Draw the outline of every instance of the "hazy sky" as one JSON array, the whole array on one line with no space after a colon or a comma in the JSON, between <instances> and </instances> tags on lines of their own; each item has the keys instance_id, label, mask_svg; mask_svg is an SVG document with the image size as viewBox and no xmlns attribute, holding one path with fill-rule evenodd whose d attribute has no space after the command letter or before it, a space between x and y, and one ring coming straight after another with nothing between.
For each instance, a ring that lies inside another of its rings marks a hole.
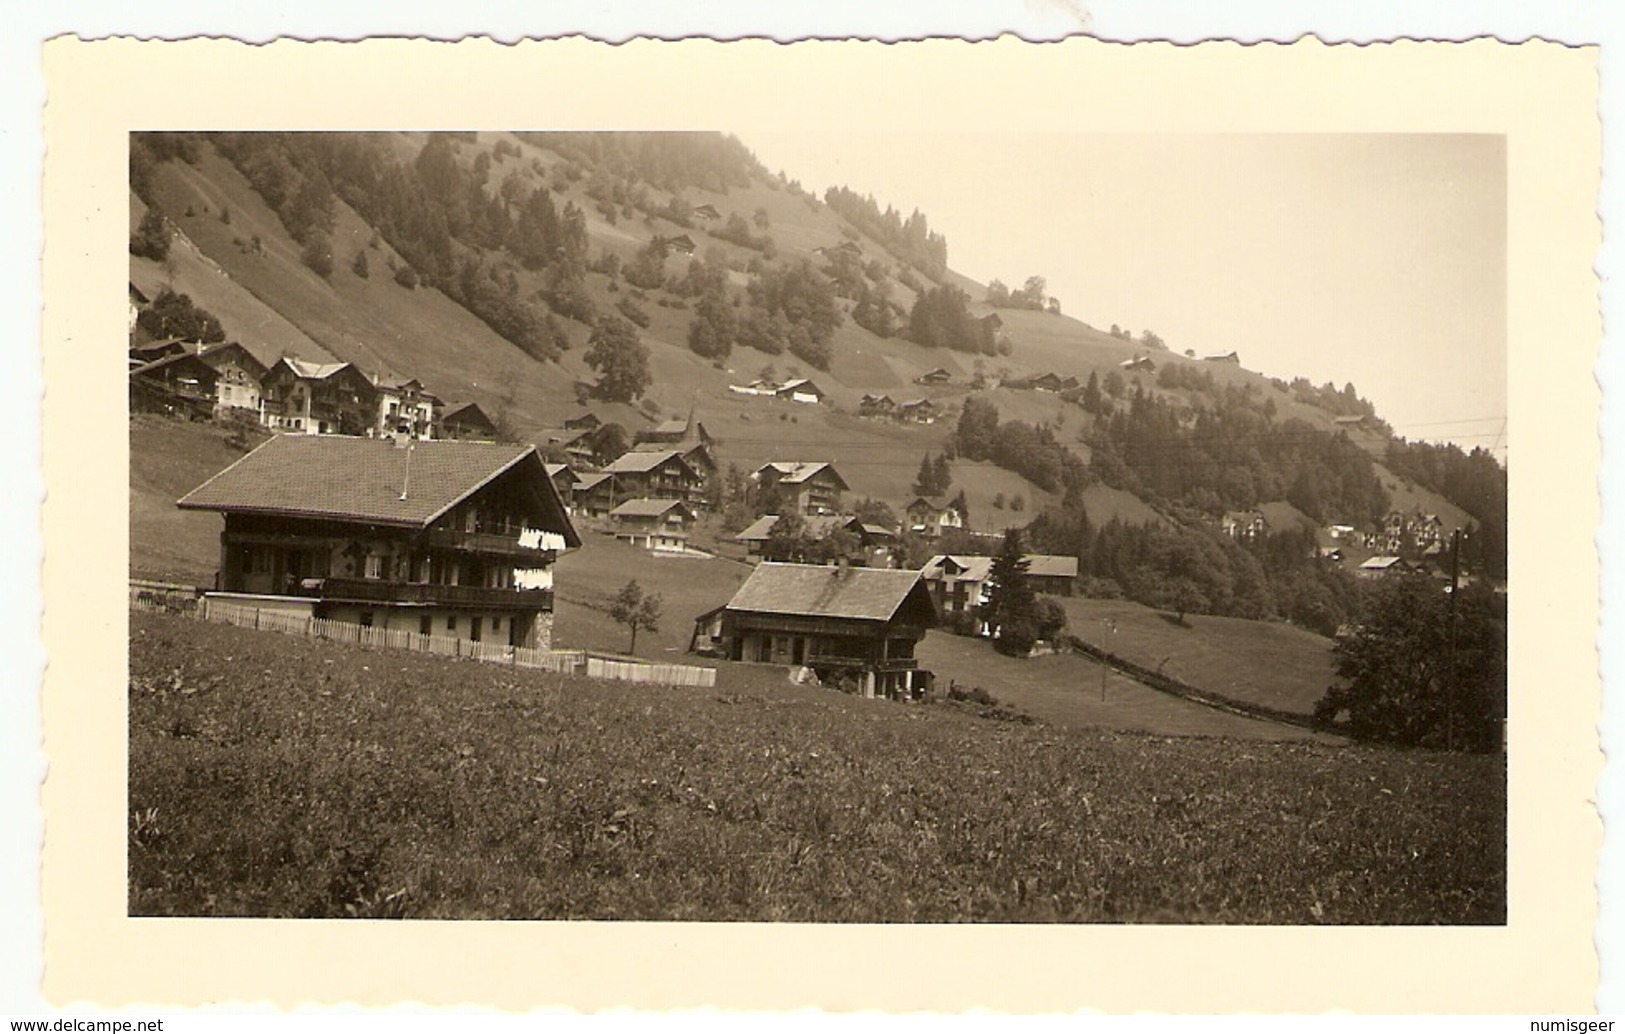
<instances>
[{"instance_id":1,"label":"hazy sky","mask_svg":"<svg viewBox=\"0 0 1625 1034\"><path fill-rule=\"evenodd\" d=\"M1099 327L1153 328L1174 350L1204 354L1238 350L1244 367L1275 376L1353 384L1402 435L1506 450L1506 142L1496 135L1420 135L750 134L742 138L772 172L781 169L815 192L840 183L908 212L917 206L947 239L951 267L982 282L995 277L1016 288L1031 274L1043 275L1066 312Z\"/></svg>"}]
</instances>

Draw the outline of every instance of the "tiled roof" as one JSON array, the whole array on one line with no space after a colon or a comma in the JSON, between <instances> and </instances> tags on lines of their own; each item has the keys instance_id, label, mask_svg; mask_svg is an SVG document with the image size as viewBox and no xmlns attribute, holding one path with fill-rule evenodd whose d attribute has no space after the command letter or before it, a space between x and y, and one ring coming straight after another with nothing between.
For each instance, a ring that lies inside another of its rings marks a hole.
<instances>
[{"instance_id":1,"label":"tiled roof","mask_svg":"<svg viewBox=\"0 0 1625 1034\"><path fill-rule=\"evenodd\" d=\"M950 577L956 580L985 581L991 576L992 557L965 555L940 555L932 558L921 571L926 579L935 581ZM949 566L955 568L951 574L944 568Z\"/></svg>"},{"instance_id":2,"label":"tiled roof","mask_svg":"<svg viewBox=\"0 0 1625 1034\"><path fill-rule=\"evenodd\" d=\"M612 474L599 472L601 473L588 473L580 475L574 488L578 492L588 492L599 485L604 483L612 478Z\"/></svg>"},{"instance_id":3,"label":"tiled roof","mask_svg":"<svg viewBox=\"0 0 1625 1034\"><path fill-rule=\"evenodd\" d=\"M925 596L923 613L930 612L934 624L936 613L917 571L764 563L758 566L728 604L728 611L857 619L883 622L892 619L916 589Z\"/></svg>"},{"instance_id":4,"label":"tiled roof","mask_svg":"<svg viewBox=\"0 0 1625 1034\"><path fill-rule=\"evenodd\" d=\"M838 528L864 527L854 516L830 514L802 517L802 523L805 533L812 538L820 538ZM766 540L774 527L780 519L779 515L767 515L760 518L735 536L735 541L745 542Z\"/></svg>"},{"instance_id":5,"label":"tiled roof","mask_svg":"<svg viewBox=\"0 0 1625 1034\"><path fill-rule=\"evenodd\" d=\"M779 484L801 484L827 469L844 491L848 486L830 463L824 462L790 461L777 461L769 463L758 469L757 474L770 467L780 474Z\"/></svg>"},{"instance_id":6,"label":"tiled roof","mask_svg":"<svg viewBox=\"0 0 1625 1034\"><path fill-rule=\"evenodd\" d=\"M425 527L462 500L519 463L534 463L538 492L551 501L552 518L566 530L570 526L532 446L452 440L419 441L403 449L390 440L326 435L284 435L272 438L177 502L182 509L324 518L411 527ZM571 528L565 538L579 545Z\"/></svg>"},{"instance_id":7,"label":"tiled roof","mask_svg":"<svg viewBox=\"0 0 1625 1034\"><path fill-rule=\"evenodd\" d=\"M679 500L639 498L625 501L609 512L609 517L654 517L663 515L675 507L687 511L687 507Z\"/></svg>"},{"instance_id":8,"label":"tiled roof","mask_svg":"<svg viewBox=\"0 0 1625 1034\"><path fill-rule=\"evenodd\" d=\"M286 363L297 376L306 379L324 379L337 373L351 364L342 362L324 363L318 363L291 357L283 357L282 362Z\"/></svg>"},{"instance_id":9,"label":"tiled roof","mask_svg":"<svg viewBox=\"0 0 1625 1034\"><path fill-rule=\"evenodd\" d=\"M1022 557L1028 563L1027 574L1031 576L1076 578L1078 574L1078 559L1074 556L1064 556L1031 554Z\"/></svg>"}]
</instances>

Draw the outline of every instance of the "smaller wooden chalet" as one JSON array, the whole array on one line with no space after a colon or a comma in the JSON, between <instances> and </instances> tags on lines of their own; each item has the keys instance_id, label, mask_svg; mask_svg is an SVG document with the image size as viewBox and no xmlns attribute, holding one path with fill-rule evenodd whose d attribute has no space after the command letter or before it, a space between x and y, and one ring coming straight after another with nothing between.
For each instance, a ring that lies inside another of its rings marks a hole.
<instances>
[{"instance_id":1,"label":"smaller wooden chalet","mask_svg":"<svg viewBox=\"0 0 1625 1034\"><path fill-rule=\"evenodd\" d=\"M696 249L696 243L687 233L669 238L657 236L653 238L654 242L666 252L678 252L685 254L692 255Z\"/></svg>"},{"instance_id":2,"label":"smaller wooden chalet","mask_svg":"<svg viewBox=\"0 0 1625 1034\"><path fill-rule=\"evenodd\" d=\"M271 430L311 434L364 435L376 426L377 389L371 379L350 363L316 363L285 356L272 366L261 384L261 420Z\"/></svg>"},{"instance_id":3,"label":"smaller wooden chalet","mask_svg":"<svg viewBox=\"0 0 1625 1034\"><path fill-rule=\"evenodd\" d=\"M1234 365L1240 365L1238 352L1234 351L1226 353L1205 356L1203 361L1227 363Z\"/></svg>"},{"instance_id":4,"label":"smaller wooden chalet","mask_svg":"<svg viewBox=\"0 0 1625 1034\"><path fill-rule=\"evenodd\" d=\"M720 218L720 213L713 205L706 203L698 206L692 209L691 214L693 217L706 220L714 220Z\"/></svg>"},{"instance_id":5,"label":"smaller wooden chalet","mask_svg":"<svg viewBox=\"0 0 1625 1034\"><path fill-rule=\"evenodd\" d=\"M938 367L915 378L916 383L924 385L937 385L949 383L952 376L948 370Z\"/></svg>"},{"instance_id":6,"label":"smaller wooden chalet","mask_svg":"<svg viewBox=\"0 0 1625 1034\"><path fill-rule=\"evenodd\" d=\"M694 421L692 413L689 418L668 420L634 432L633 443L639 445L650 443L674 445L689 441L695 441L711 445L714 440L701 422Z\"/></svg>"},{"instance_id":7,"label":"smaller wooden chalet","mask_svg":"<svg viewBox=\"0 0 1625 1034\"><path fill-rule=\"evenodd\" d=\"M1130 371L1138 371L1153 372L1157 366L1149 356L1142 355L1122 361L1119 365L1122 369Z\"/></svg>"},{"instance_id":8,"label":"smaller wooden chalet","mask_svg":"<svg viewBox=\"0 0 1625 1034\"><path fill-rule=\"evenodd\" d=\"M1027 386L1034 390L1050 393L1059 393L1064 387L1063 380L1059 375L1053 372L1047 372L1031 378Z\"/></svg>"},{"instance_id":9,"label":"smaller wooden chalet","mask_svg":"<svg viewBox=\"0 0 1625 1034\"><path fill-rule=\"evenodd\" d=\"M581 544L534 447L458 441L399 442L345 436L278 434L178 501L180 509L220 512L224 519L215 591L205 598L231 605L334 620L397 631L530 648L547 648L551 643L552 565L559 552Z\"/></svg>"},{"instance_id":10,"label":"smaller wooden chalet","mask_svg":"<svg viewBox=\"0 0 1625 1034\"><path fill-rule=\"evenodd\" d=\"M802 537L807 540L822 540L835 531L843 531L852 535L855 541L855 550L843 559L872 566L887 566L887 563L869 563L876 551L885 556L887 547L896 540L886 529L864 524L857 516L840 514L802 517ZM785 562L794 559L784 551L792 545L773 538L772 532L781 520L780 516L770 514L759 518L736 536L734 540L744 545L749 559Z\"/></svg>"},{"instance_id":11,"label":"smaller wooden chalet","mask_svg":"<svg viewBox=\"0 0 1625 1034\"><path fill-rule=\"evenodd\" d=\"M837 513L841 508L842 495L850 488L833 466L827 462L778 461L766 464L751 474L760 491L777 494L777 511L798 513L809 516Z\"/></svg>"},{"instance_id":12,"label":"smaller wooden chalet","mask_svg":"<svg viewBox=\"0 0 1625 1034\"><path fill-rule=\"evenodd\" d=\"M1065 556L1030 554L1023 557L1027 564L1025 581L1034 592L1060 596L1071 596L1079 573L1079 565L1077 556Z\"/></svg>"},{"instance_id":13,"label":"smaller wooden chalet","mask_svg":"<svg viewBox=\"0 0 1625 1034\"><path fill-rule=\"evenodd\" d=\"M688 505L679 500L639 498L626 501L610 511L608 515L615 538L652 550L681 550L685 548L689 532L696 519L696 514Z\"/></svg>"},{"instance_id":14,"label":"smaller wooden chalet","mask_svg":"<svg viewBox=\"0 0 1625 1034\"><path fill-rule=\"evenodd\" d=\"M913 698L929 690L932 673L918 668L913 651L928 629L938 625L938 613L918 571L765 563L757 567L732 599L721 609L701 616L696 625L695 645L704 634L719 655L738 661L805 666L827 682L852 681L865 697Z\"/></svg>"},{"instance_id":15,"label":"smaller wooden chalet","mask_svg":"<svg viewBox=\"0 0 1625 1034\"><path fill-rule=\"evenodd\" d=\"M564 430L584 430L588 431L595 430L603 424L598 416L589 410L572 417L566 419L563 424Z\"/></svg>"},{"instance_id":16,"label":"smaller wooden chalet","mask_svg":"<svg viewBox=\"0 0 1625 1034\"><path fill-rule=\"evenodd\" d=\"M216 415L222 415L234 410L251 413L257 418L261 407L261 385L269 369L245 347L234 341L206 347L199 351L198 358L216 371Z\"/></svg>"},{"instance_id":17,"label":"smaller wooden chalet","mask_svg":"<svg viewBox=\"0 0 1625 1034\"><path fill-rule=\"evenodd\" d=\"M1356 568L1356 575L1363 578L1377 578L1401 575L1411 573L1414 567L1398 556L1372 556Z\"/></svg>"},{"instance_id":18,"label":"smaller wooden chalet","mask_svg":"<svg viewBox=\"0 0 1625 1034\"><path fill-rule=\"evenodd\" d=\"M878 395L866 394L860 398L858 412L860 416L891 418L897 410L897 403L888 395L882 394Z\"/></svg>"},{"instance_id":19,"label":"smaller wooden chalet","mask_svg":"<svg viewBox=\"0 0 1625 1034\"><path fill-rule=\"evenodd\" d=\"M573 502L577 513L594 518L605 517L615 507L614 476L608 473L599 472L580 475L574 487Z\"/></svg>"},{"instance_id":20,"label":"smaller wooden chalet","mask_svg":"<svg viewBox=\"0 0 1625 1034\"><path fill-rule=\"evenodd\" d=\"M826 401L828 395L812 381L806 378L796 378L788 381L778 387L775 393L778 397L805 404L820 404Z\"/></svg>"},{"instance_id":21,"label":"smaller wooden chalet","mask_svg":"<svg viewBox=\"0 0 1625 1034\"><path fill-rule=\"evenodd\" d=\"M921 398L902 403L897 407L896 414L897 418L904 422L924 424L932 424L937 419L939 412L937 405L928 399Z\"/></svg>"},{"instance_id":22,"label":"smaller wooden chalet","mask_svg":"<svg viewBox=\"0 0 1625 1034\"><path fill-rule=\"evenodd\" d=\"M691 504L699 498L705 478L676 449L654 452L628 451L606 466L604 472L612 475L614 495L617 500L644 498L680 500Z\"/></svg>"},{"instance_id":23,"label":"smaller wooden chalet","mask_svg":"<svg viewBox=\"0 0 1625 1034\"><path fill-rule=\"evenodd\" d=\"M215 370L196 355L186 352L172 354L132 369L129 373L129 394L131 410L181 415L196 420L210 419L215 412L218 376Z\"/></svg>"},{"instance_id":24,"label":"smaller wooden chalet","mask_svg":"<svg viewBox=\"0 0 1625 1034\"><path fill-rule=\"evenodd\" d=\"M450 439L494 441L498 433L494 422L476 403L471 402L450 408L441 418L439 437Z\"/></svg>"},{"instance_id":25,"label":"smaller wooden chalet","mask_svg":"<svg viewBox=\"0 0 1625 1034\"><path fill-rule=\"evenodd\" d=\"M597 466L597 452L595 445L597 430L580 429L552 431L547 433L547 444L556 447L564 453L572 464L588 467Z\"/></svg>"},{"instance_id":26,"label":"smaller wooden chalet","mask_svg":"<svg viewBox=\"0 0 1625 1034\"><path fill-rule=\"evenodd\" d=\"M906 523L911 531L927 538L938 538L946 529L958 529L964 526L963 517L958 509L944 502L916 496L905 508Z\"/></svg>"},{"instance_id":27,"label":"smaller wooden chalet","mask_svg":"<svg viewBox=\"0 0 1625 1034\"><path fill-rule=\"evenodd\" d=\"M544 462L544 470L566 508L566 511L572 515L576 512L574 502L575 489L579 479L571 467L567 464Z\"/></svg>"},{"instance_id":28,"label":"smaller wooden chalet","mask_svg":"<svg viewBox=\"0 0 1625 1034\"><path fill-rule=\"evenodd\" d=\"M132 365L139 366L176 355L195 354L198 349L194 344L178 340L145 343L131 346L129 350L129 357Z\"/></svg>"},{"instance_id":29,"label":"smaller wooden chalet","mask_svg":"<svg viewBox=\"0 0 1625 1034\"><path fill-rule=\"evenodd\" d=\"M636 444L631 451L645 453L677 452L701 477L702 481L708 479L717 472L718 465L707 442L696 440L673 443L657 443L651 442Z\"/></svg>"}]
</instances>

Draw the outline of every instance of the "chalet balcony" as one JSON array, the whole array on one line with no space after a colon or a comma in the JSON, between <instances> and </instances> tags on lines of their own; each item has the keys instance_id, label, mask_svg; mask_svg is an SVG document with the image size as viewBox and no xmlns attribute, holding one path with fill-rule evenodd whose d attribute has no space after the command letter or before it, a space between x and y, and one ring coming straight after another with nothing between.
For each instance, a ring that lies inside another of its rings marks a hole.
<instances>
[{"instance_id":1,"label":"chalet balcony","mask_svg":"<svg viewBox=\"0 0 1625 1034\"><path fill-rule=\"evenodd\" d=\"M917 669L917 660L913 658L890 658L884 659L825 654L809 654L804 661L806 667L816 668L820 667L847 670L862 670L878 672L899 672Z\"/></svg>"},{"instance_id":2,"label":"chalet balcony","mask_svg":"<svg viewBox=\"0 0 1625 1034\"><path fill-rule=\"evenodd\" d=\"M550 589L492 588L479 586L392 582L379 580L331 578L309 581L302 593L317 596L325 601L367 602L504 609L508 608L552 611L554 594Z\"/></svg>"},{"instance_id":3,"label":"chalet balcony","mask_svg":"<svg viewBox=\"0 0 1625 1034\"><path fill-rule=\"evenodd\" d=\"M471 554L479 554L505 557L534 562L541 567L556 557L556 550L523 545L516 534L500 534L488 532L466 532L450 530L434 529L424 533L424 542L427 546Z\"/></svg>"}]
</instances>

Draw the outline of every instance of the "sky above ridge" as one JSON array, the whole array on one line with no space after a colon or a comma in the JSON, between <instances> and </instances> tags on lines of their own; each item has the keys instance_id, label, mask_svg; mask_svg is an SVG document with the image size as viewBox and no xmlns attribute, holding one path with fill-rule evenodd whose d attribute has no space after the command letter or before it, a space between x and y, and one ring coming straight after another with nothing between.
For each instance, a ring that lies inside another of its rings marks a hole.
<instances>
[{"instance_id":1,"label":"sky above ridge","mask_svg":"<svg viewBox=\"0 0 1625 1034\"><path fill-rule=\"evenodd\" d=\"M1043 275L1066 313L1099 328L1153 329L1174 351L1239 352L1243 367L1272 376L1354 385L1403 436L1490 448L1507 459L1506 154L1503 136L1459 134L1224 135L751 133L741 138L771 172L782 171L815 193L842 184L907 213L917 207L947 239L950 267L980 282L996 278L1018 288L1030 275Z\"/></svg>"}]
</instances>

